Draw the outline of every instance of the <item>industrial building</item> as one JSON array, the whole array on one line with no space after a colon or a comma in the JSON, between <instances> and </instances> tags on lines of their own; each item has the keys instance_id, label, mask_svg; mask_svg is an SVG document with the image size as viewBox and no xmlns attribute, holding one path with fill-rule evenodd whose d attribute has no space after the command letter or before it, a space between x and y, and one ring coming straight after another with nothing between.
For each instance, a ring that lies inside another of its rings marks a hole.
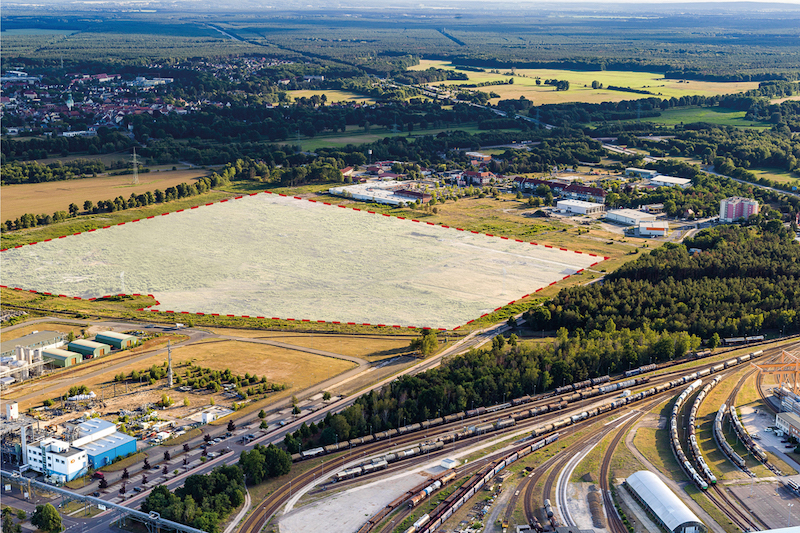
<instances>
[{"instance_id":1,"label":"industrial building","mask_svg":"<svg viewBox=\"0 0 800 533\"><path fill-rule=\"evenodd\" d=\"M637 229L637 235L641 237L666 237L669 233L669 224L665 221L650 221L648 222L639 222Z\"/></svg>"},{"instance_id":2,"label":"industrial building","mask_svg":"<svg viewBox=\"0 0 800 533\"><path fill-rule=\"evenodd\" d=\"M800 416L792 412L781 412L776 414L776 420L775 424L778 430L782 431L788 435L796 438L800 438Z\"/></svg>"},{"instance_id":3,"label":"industrial building","mask_svg":"<svg viewBox=\"0 0 800 533\"><path fill-rule=\"evenodd\" d=\"M112 350L110 345L87 340L76 340L68 343L68 350L70 351L79 353L83 355L85 360L106 355Z\"/></svg>"},{"instance_id":4,"label":"industrial building","mask_svg":"<svg viewBox=\"0 0 800 533\"><path fill-rule=\"evenodd\" d=\"M681 178L658 174L650 178L650 183L659 187L675 187L686 188L691 187L692 183L691 179Z\"/></svg>"},{"instance_id":5,"label":"industrial building","mask_svg":"<svg viewBox=\"0 0 800 533\"><path fill-rule=\"evenodd\" d=\"M627 478L624 483L634 497L656 521L672 533L707 533L707 528L700 520L667 486L657 475L649 471L638 471Z\"/></svg>"},{"instance_id":6,"label":"industrial building","mask_svg":"<svg viewBox=\"0 0 800 533\"><path fill-rule=\"evenodd\" d=\"M26 463L30 469L43 474L47 477L63 482L72 480L86 473L88 464L86 452L77 448L71 448L69 442L49 437L34 443L23 446Z\"/></svg>"},{"instance_id":7,"label":"industrial building","mask_svg":"<svg viewBox=\"0 0 800 533\"><path fill-rule=\"evenodd\" d=\"M29 348L59 348L65 344L66 334L55 331L35 331L25 336L0 343L0 358L11 357L15 355L16 346L21 346Z\"/></svg>"},{"instance_id":8,"label":"industrial building","mask_svg":"<svg viewBox=\"0 0 800 533\"><path fill-rule=\"evenodd\" d=\"M725 223L730 223L742 219L746 220L759 213L759 204L756 200L740 197L732 197L721 200L720 205L720 222Z\"/></svg>"},{"instance_id":9,"label":"industrial building","mask_svg":"<svg viewBox=\"0 0 800 533\"><path fill-rule=\"evenodd\" d=\"M41 473L55 482L66 482L85 474L89 467L97 469L109 464L115 459L137 451L137 442L135 438L118 432L116 424L100 419L90 419L76 424L68 424L67 430L61 438L46 437L29 444L26 441L24 427L21 436L21 452L28 469Z\"/></svg>"},{"instance_id":10,"label":"industrial building","mask_svg":"<svg viewBox=\"0 0 800 533\"><path fill-rule=\"evenodd\" d=\"M650 170L633 167L630 167L625 169L624 175L627 177L632 177L636 178L649 179L657 175L659 173L654 170Z\"/></svg>"},{"instance_id":11,"label":"industrial building","mask_svg":"<svg viewBox=\"0 0 800 533\"><path fill-rule=\"evenodd\" d=\"M97 469L109 464L117 457L122 457L137 451L136 439L128 435L118 432L116 424L100 419L91 419L76 425L74 429L79 436L72 440L71 445L86 452L88 463L91 467Z\"/></svg>"},{"instance_id":12,"label":"industrial building","mask_svg":"<svg viewBox=\"0 0 800 533\"><path fill-rule=\"evenodd\" d=\"M618 209L607 211L606 218L611 221L627 225L637 225L641 222L654 222L657 216L632 209Z\"/></svg>"},{"instance_id":13,"label":"industrial building","mask_svg":"<svg viewBox=\"0 0 800 533\"><path fill-rule=\"evenodd\" d=\"M79 353L69 351L58 348L52 348L50 349L42 350L42 355L43 359L51 362L56 366L64 368L72 366L82 362L84 357Z\"/></svg>"},{"instance_id":14,"label":"industrial building","mask_svg":"<svg viewBox=\"0 0 800 533\"><path fill-rule=\"evenodd\" d=\"M138 338L134 336L110 331L106 331L97 334L94 342L106 344L119 349L123 349L132 347L138 344Z\"/></svg>"},{"instance_id":15,"label":"industrial building","mask_svg":"<svg viewBox=\"0 0 800 533\"><path fill-rule=\"evenodd\" d=\"M364 201L396 206L413 202L418 200L424 203L431 200L432 196L424 191L413 189L413 182L408 181L402 182L392 181L390 182L373 182L332 188L327 191L331 194L341 196L355 200ZM100 335L95 340L102 342Z\"/></svg>"},{"instance_id":16,"label":"industrial building","mask_svg":"<svg viewBox=\"0 0 800 533\"><path fill-rule=\"evenodd\" d=\"M569 200L561 200L557 202L557 209L564 212L569 213L585 215L589 214L602 213L605 209L604 204L571 199Z\"/></svg>"}]
</instances>

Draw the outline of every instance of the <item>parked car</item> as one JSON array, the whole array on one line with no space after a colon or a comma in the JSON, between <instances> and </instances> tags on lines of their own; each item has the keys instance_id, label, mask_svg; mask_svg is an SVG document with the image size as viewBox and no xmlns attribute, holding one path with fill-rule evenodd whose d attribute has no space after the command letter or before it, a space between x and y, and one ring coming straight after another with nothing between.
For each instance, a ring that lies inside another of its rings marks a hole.
<instances>
[{"instance_id":1,"label":"parked car","mask_svg":"<svg viewBox=\"0 0 800 533\"><path fill-rule=\"evenodd\" d=\"M104 479L104 473L100 471L95 471L92 477L96 479Z\"/></svg>"},{"instance_id":2,"label":"parked car","mask_svg":"<svg viewBox=\"0 0 800 533\"><path fill-rule=\"evenodd\" d=\"M100 497L101 493L98 491L94 492L92 494L93 497Z\"/></svg>"},{"instance_id":3,"label":"parked car","mask_svg":"<svg viewBox=\"0 0 800 533\"><path fill-rule=\"evenodd\" d=\"M144 489L141 487L137 487L139 486L133 488L134 492L138 493L143 492Z\"/></svg>"}]
</instances>

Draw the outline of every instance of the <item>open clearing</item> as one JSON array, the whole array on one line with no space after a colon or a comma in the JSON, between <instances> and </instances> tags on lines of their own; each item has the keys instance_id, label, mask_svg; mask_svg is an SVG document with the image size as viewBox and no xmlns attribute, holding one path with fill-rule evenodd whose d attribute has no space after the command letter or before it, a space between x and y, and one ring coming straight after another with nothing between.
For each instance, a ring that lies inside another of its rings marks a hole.
<instances>
[{"instance_id":1,"label":"open clearing","mask_svg":"<svg viewBox=\"0 0 800 533\"><path fill-rule=\"evenodd\" d=\"M668 109L661 112L661 116L657 117L645 117L640 120L669 126L699 122L703 122L725 126L731 126L743 128L760 129L768 129L772 126L755 121L745 119L746 112L730 109L718 107L701 107L694 106L690 107Z\"/></svg>"},{"instance_id":2,"label":"open clearing","mask_svg":"<svg viewBox=\"0 0 800 533\"><path fill-rule=\"evenodd\" d=\"M514 84L486 86L477 89L486 92L495 92L503 99L518 99L521 95L538 105L568 102L583 102L594 103L613 101L631 100L652 97L669 98L673 96L731 94L757 88L758 82L740 82L734 83L670 80L663 79L663 75L656 73L620 71L578 71L551 69L515 69ZM509 80L509 76L487 72L472 72L462 71L469 77L468 81L458 81L438 82L431 85L457 85ZM598 81L605 86L609 85L647 90L655 94L649 95L591 88L592 81ZM410 68L414 70L424 70L431 67L455 71L455 66L447 61L422 60L419 65ZM570 82L570 90L557 92L553 86L536 85L536 78L566 80ZM500 69L502 73L510 69Z\"/></svg>"},{"instance_id":3,"label":"open clearing","mask_svg":"<svg viewBox=\"0 0 800 533\"><path fill-rule=\"evenodd\" d=\"M270 340L349 356L365 358L370 361L374 361L397 356L410 354L409 343L418 335L398 336L360 335L316 335L304 333L248 330L212 329L215 334Z\"/></svg>"},{"instance_id":4,"label":"open clearing","mask_svg":"<svg viewBox=\"0 0 800 533\"><path fill-rule=\"evenodd\" d=\"M309 98L315 95L320 96L325 95L327 99L327 103L343 102L347 103L352 102L358 102L375 103L376 101L373 97L352 92L333 89L326 89L324 90L297 90L287 91L287 94L295 100L304 97Z\"/></svg>"},{"instance_id":5,"label":"open clearing","mask_svg":"<svg viewBox=\"0 0 800 533\"><path fill-rule=\"evenodd\" d=\"M238 375L247 373L261 377L266 376L268 381L285 384L297 390L302 390L314 384L339 374L356 366L353 362L260 344L239 341L217 340L209 340L204 342L178 348L173 351L173 361L192 361L194 365L217 370L229 369ZM165 358L161 356L162 363Z\"/></svg>"},{"instance_id":6,"label":"open clearing","mask_svg":"<svg viewBox=\"0 0 800 533\"><path fill-rule=\"evenodd\" d=\"M84 201L89 200L95 203L102 200L109 200L121 195L126 199L133 193L138 195L148 191L161 190L186 182L191 183L196 179L210 174L207 170L195 169L139 174L139 185L132 185L132 175L127 175L79 179L28 184L3 185L0 203L3 220L14 219L26 213L41 214L51 214L58 210L66 211L71 203L76 203L82 210Z\"/></svg>"},{"instance_id":7,"label":"open clearing","mask_svg":"<svg viewBox=\"0 0 800 533\"><path fill-rule=\"evenodd\" d=\"M795 173L776 168L764 169L758 169L750 168L749 171L753 173L759 178L764 178L783 184L795 185L800 187L800 174Z\"/></svg>"},{"instance_id":8,"label":"open clearing","mask_svg":"<svg viewBox=\"0 0 800 533\"><path fill-rule=\"evenodd\" d=\"M160 303L157 310L195 312L424 327L453 328L597 263L602 257L415 222L268 194L260 194L201 208L2 252L2 285L88 298L120 293L153 294Z\"/></svg>"}]
</instances>

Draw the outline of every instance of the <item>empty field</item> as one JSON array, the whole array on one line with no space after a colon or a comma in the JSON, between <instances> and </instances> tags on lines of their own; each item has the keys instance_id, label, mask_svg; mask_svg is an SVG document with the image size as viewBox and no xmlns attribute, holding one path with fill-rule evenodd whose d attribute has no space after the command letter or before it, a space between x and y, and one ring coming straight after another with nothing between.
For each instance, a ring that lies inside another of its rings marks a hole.
<instances>
[{"instance_id":1,"label":"empty field","mask_svg":"<svg viewBox=\"0 0 800 533\"><path fill-rule=\"evenodd\" d=\"M482 87L477 89L486 92L494 91L503 99L514 99L524 96L538 105L568 102L584 102L593 103L639 99L654 96L665 98L699 94L704 95L726 94L735 93L757 88L758 82L747 82L731 83L671 80L663 79L662 75L657 73L618 71L578 71L551 69L516 69L513 85L497 85ZM456 81L440 82L432 85L456 85L508 80L510 76L485 72L463 72L469 76L469 81ZM592 81L598 81L606 87L610 85L650 91L653 95L647 95L603 89L591 89ZM567 91L556 91L554 86L536 85L537 76L543 80L549 79L568 80L571 88ZM454 65L446 61L423 60L412 70L424 70L431 67L454 70Z\"/></svg>"},{"instance_id":2,"label":"empty field","mask_svg":"<svg viewBox=\"0 0 800 533\"><path fill-rule=\"evenodd\" d=\"M783 184L788 184L800 187L800 174L791 172L776 168L766 169L758 169L750 168L749 171L753 173L759 178L764 178Z\"/></svg>"},{"instance_id":3,"label":"empty field","mask_svg":"<svg viewBox=\"0 0 800 533\"><path fill-rule=\"evenodd\" d=\"M89 200L93 202L112 199L120 195L126 199L133 193L138 195L148 191L161 190L208 175L208 171L196 169L139 174L139 185L132 185L132 175L127 175L79 179L29 184L3 185L0 203L3 220L14 219L26 213L39 214L51 214L59 210L66 211L71 203L76 203L82 210L84 201Z\"/></svg>"},{"instance_id":4,"label":"empty field","mask_svg":"<svg viewBox=\"0 0 800 533\"><path fill-rule=\"evenodd\" d=\"M699 122L703 122L725 126L731 126L743 128L763 129L767 129L771 126L758 122L744 119L746 111L739 111L725 108L715 107L710 108L709 107L694 107L676 108L661 111L661 116L657 117L646 117L641 119L642 121L662 124L670 126L680 124L685 124Z\"/></svg>"},{"instance_id":5,"label":"empty field","mask_svg":"<svg viewBox=\"0 0 800 533\"><path fill-rule=\"evenodd\" d=\"M341 334L331 335L319 334L315 335L303 333L250 330L212 329L215 334L270 340L349 356L360 357L372 361L411 353L409 346L412 339L418 335L402 335L392 336L370 335L345 335Z\"/></svg>"},{"instance_id":6,"label":"empty field","mask_svg":"<svg viewBox=\"0 0 800 533\"><path fill-rule=\"evenodd\" d=\"M192 361L194 365L217 370L229 369L240 376L247 373L261 377L266 376L268 381L285 384L297 390L303 389L355 367L355 363L338 359L327 357L260 344L237 341L219 340L210 340L204 342L190 345L173 350L173 361ZM161 356L162 363L165 358Z\"/></svg>"},{"instance_id":7,"label":"empty field","mask_svg":"<svg viewBox=\"0 0 800 533\"><path fill-rule=\"evenodd\" d=\"M352 92L333 89L326 89L324 90L297 90L287 91L287 94L295 100L304 97L309 98L315 95L320 96L325 95L327 99L327 103L346 102L358 102L375 103L376 100L373 97Z\"/></svg>"},{"instance_id":8,"label":"empty field","mask_svg":"<svg viewBox=\"0 0 800 533\"><path fill-rule=\"evenodd\" d=\"M598 262L602 257L426 224L268 194L261 194L237 200L2 252L2 285L88 298L120 293L155 294L160 311L180 311L424 327L456 327Z\"/></svg>"}]
</instances>

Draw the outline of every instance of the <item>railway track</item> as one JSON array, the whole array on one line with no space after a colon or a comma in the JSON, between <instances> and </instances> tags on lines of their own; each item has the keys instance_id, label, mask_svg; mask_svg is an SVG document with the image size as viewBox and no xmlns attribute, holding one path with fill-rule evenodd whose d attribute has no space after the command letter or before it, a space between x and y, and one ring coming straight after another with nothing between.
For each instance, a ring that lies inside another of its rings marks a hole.
<instances>
[{"instance_id":1,"label":"railway track","mask_svg":"<svg viewBox=\"0 0 800 533\"><path fill-rule=\"evenodd\" d=\"M292 479L288 484L272 494L255 509L240 528L241 532L250 533L259 531L269 520L290 498L292 493L312 482L323 473L323 467L330 473L333 469L341 469L348 461L347 456L341 456L330 461L324 466L316 466ZM531 402L512 408L466 420L459 420L425 430L429 439L435 439L438 434L447 433L464 426L465 423L474 424L510 417L517 413L543 404L552 403L554 399L553 395L542 396ZM384 450L422 440L420 430L391 438L358 446L356 453L367 457ZM539 425L552 418L567 415L563 410L558 410L523 420L514 425L514 430ZM640 387L649 387L670 381L680 374L685 374L686 370L678 370L669 372L653 377L648 384ZM570 405L570 410L577 410L602 400L605 396L597 396L576 401ZM526 516L530 519L535 516L529 506L530 494L534 483L528 481L526 491ZM691 370L698 371L715 365L714 361L695 366ZM562 457L556 456L548 460L548 465L563 461ZM655 397L660 398L666 393L658 393ZM574 451L586 443L579 443ZM540 478L540 474L527 480ZM469 439L464 439L464 445L468 444ZM582 423L578 427L586 427ZM549 488L552 490L552 481Z\"/></svg>"}]
</instances>

